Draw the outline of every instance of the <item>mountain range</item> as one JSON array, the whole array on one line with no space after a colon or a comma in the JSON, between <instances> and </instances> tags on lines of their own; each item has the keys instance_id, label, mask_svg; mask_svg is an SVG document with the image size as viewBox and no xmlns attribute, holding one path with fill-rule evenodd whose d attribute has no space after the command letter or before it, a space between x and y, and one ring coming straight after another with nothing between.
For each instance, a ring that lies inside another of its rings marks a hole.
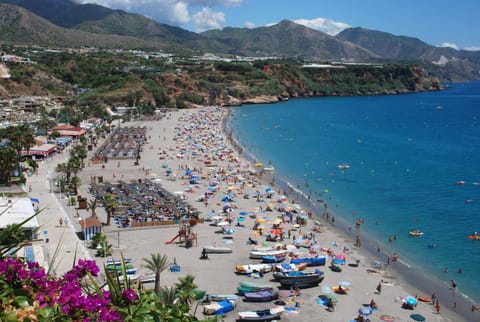
<instances>
[{"instance_id":1,"label":"mountain range","mask_svg":"<svg viewBox=\"0 0 480 322\"><path fill-rule=\"evenodd\" d=\"M144 16L119 10L114 10L94 4L78 4L68 0L0 0L0 43L36 45L56 47L68 47L91 46L106 48L135 48L167 51L175 54L190 55L201 55L205 53L211 53L222 56L270 56L320 62L331 61L358 62L393 62L418 64L444 81L456 82L476 80L480 78L480 52L460 50L432 46L416 38L404 36L398 36L384 32L359 28L349 28L334 36L285 20L275 25L250 29L226 27L221 30L213 30L197 33L157 22Z\"/></svg>"}]
</instances>

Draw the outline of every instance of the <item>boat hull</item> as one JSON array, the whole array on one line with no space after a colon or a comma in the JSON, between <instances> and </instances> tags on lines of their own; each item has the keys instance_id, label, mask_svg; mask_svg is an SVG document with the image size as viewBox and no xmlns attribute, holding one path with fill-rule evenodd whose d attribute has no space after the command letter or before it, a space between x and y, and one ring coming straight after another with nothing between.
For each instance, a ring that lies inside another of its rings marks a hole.
<instances>
[{"instance_id":1,"label":"boat hull","mask_svg":"<svg viewBox=\"0 0 480 322\"><path fill-rule=\"evenodd\" d=\"M278 299L280 294L276 291L270 290L265 290L267 291L251 292L245 292L244 297L245 301L250 302L267 302Z\"/></svg>"},{"instance_id":2,"label":"boat hull","mask_svg":"<svg viewBox=\"0 0 480 322\"><path fill-rule=\"evenodd\" d=\"M231 248L223 247L210 246L206 246L203 248L207 254L223 254L232 253L232 249Z\"/></svg>"},{"instance_id":3,"label":"boat hull","mask_svg":"<svg viewBox=\"0 0 480 322\"><path fill-rule=\"evenodd\" d=\"M326 265L326 257L324 256L320 256L322 257L307 258L303 258L293 259L291 261L292 264L296 264L296 265L300 264L305 263L309 266L322 266Z\"/></svg>"},{"instance_id":4,"label":"boat hull","mask_svg":"<svg viewBox=\"0 0 480 322\"><path fill-rule=\"evenodd\" d=\"M281 287L281 288L285 289L294 287L303 288L308 288L317 286L323 281L324 277L324 276L316 275L318 276L311 276L292 278L284 278L279 280Z\"/></svg>"},{"instance_id":5,"label":"boat hull","mask_svg":"<svg viewBox=\"0 0 480 322\"><path fill-rule=\"evenodd\" d=\"M287 250L277 250L267 251L263 251L251 250L249 256L250 254L250 258L255 259L261 259L265 256L286 256L288 252Z\"/></svg>"},{"instance_id":6,"label":"boat hull","mask_svg":"<svg viewBox=\"0 0 480 322\"><path fill-rule=\"evenodd\" d=\"M277 320L280 320L282 312L277 312L273 313L272 314L270 310L260 310L258 311L241 312L240 311L239 316L236 320L236 322L253 322L251 321L260 322L265 322Z\"/></svg>"}]
</instances>

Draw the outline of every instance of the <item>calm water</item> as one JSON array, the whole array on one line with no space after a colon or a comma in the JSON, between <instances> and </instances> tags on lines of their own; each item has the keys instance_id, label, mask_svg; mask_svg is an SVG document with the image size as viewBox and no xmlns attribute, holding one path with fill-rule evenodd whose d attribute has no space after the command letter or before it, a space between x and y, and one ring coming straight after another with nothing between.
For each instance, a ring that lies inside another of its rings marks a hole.
<instances>
[{"instance_id":1,"label":"calm water","mask_svg":"<svg viewBox=\"0 0 480 322\"><path fill-rule=\"evenodd\" d=\"M276 104L255 105L235 107L229 124L236 138L257 160L267 164L271 159L277 173L300 189L313 200L324 200L335 213L351 226L360 216L366 221L361 230L367 232L372 240L388 253L398 252L407 264L420 267L447 284L452 278L457 280L459 290L479 302L480 279L478 275L480 264L480 240L474 242L466 237L474 231L480 232L480 82L464 84L455 84L447 90L439 92L391 96L298 99ZM426 233L421 237L410 237L408 233L411 228L420 228ZM341 170L336 166L343 163L350 165L349 169ZM389 236L397 235L397 241L389 242ZM450 273L442 272L446 266ZM461 267L463 274L456 273ZM466 181L458 186L457 181Z\"/></svg>"}]
</instances>

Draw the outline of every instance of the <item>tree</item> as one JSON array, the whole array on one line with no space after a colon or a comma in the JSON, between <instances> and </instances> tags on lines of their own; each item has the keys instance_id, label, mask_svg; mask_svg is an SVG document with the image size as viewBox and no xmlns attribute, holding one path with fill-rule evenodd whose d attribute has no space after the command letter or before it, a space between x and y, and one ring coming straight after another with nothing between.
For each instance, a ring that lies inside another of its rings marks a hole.
<instances>
[{"instance_id":1,"label":"tree","mask_svg":"<svg viewBox=\"0 0 480 322\"><path fill-rule=\"evenodd\" d=\"M142 258L145 263L144 267L152 271L155 275L154 291L158 294L160 291L160 276L163 271L167 269L170 265L167 255L164 254L162 255L158 253L156 254L151 254L151 258Z\"/></svg>"},{"instance_id":2,"label":"tree","mask_svg":"<svg viewBox=\"0 0 480 322\"><path fill-rule=\"evenodd\" d=\"M81 184L81 180L78 176L74 176L71 181L69 186L70 190L74 192L76 194L78 194L78 188L79 188Z\"/></svg>"},{"instance_id":3,"label":"tree","mask_svg":"<svg viewBox=\"0 0 480 322\"><path fill-rule=\"evenodd\" d=\"M11 147L4 148L0 148L0 183L10 184L12 172L17 169L18 159L18 155L15 149Z\"/></svg>"},{"instance_id":4,"label":"tree","mask_svg":"<svg viewBox=\"0 0 480 322\"><path fill-rule=\"evenodd\" d=\"M97 199L92 199L88 201L88 208L91 212L91 217L95 217L96 213L96 209L98 206L98 204Z\"/></svg>"},{"instance_id":5,"label":"tree","mask_svg":"<svg viewBox=\"0 0 480 322\"><path fill-rule=\"evenodd\" d=\"M10 146L16 150L18 157L18 161L22 161L22 150L26 150L28 156L30 148L34 146L35 142L33 130L26 122L21 125L17 126L11 126L6 129L6 136L10 142ZM20 165L18 162L16 169L20 171Z\"/></svg>"},{"instance_id":6,"label":"tree","mask_svg":"<svg viewBox=\"0 0 480 322\"><path fill-rule=\"evenodd\" d=\"M186 276L177 280L179 280L175 285L178 291L177 295L178 299L181 303L181 304L189 307L192 302L196 300L196 297L195 290L197 286L194 282L195 277L193 275L189 274Z\"/></svg>"},{"instance_id":7,"label":"tree","mask_svg":"<svg viewBox=\"0 0 480 322\"><path fill-rule=\"evenodd\" d=\"M109 194L108 194L104 196L103 201L103 205L107 214L107 220L106 225L110 225L111 217L118 206L118 203L116 199L113 195Z\"/></svg>"}]
</instances>

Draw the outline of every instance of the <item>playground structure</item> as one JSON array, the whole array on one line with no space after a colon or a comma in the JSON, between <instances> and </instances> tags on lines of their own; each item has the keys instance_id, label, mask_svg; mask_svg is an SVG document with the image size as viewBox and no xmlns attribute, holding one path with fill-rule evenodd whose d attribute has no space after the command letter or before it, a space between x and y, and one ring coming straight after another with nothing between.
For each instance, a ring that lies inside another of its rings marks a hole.
<instances>
[{"instance_id":1,"label":"playground structure","mask_svg":"<svg viewBox=\"0 0 480 322\"><path fill-rule=\"evenodd\" d=\"M174 236L171 240L170 240L164 243L167 244L173 244L178 238L177 244L180 244L185 243L185 247L197 246L197 234L193 232L191 225L188 223L180 223L179 225L179 229L178 234Z\"/></svg>"}]
</instances>

